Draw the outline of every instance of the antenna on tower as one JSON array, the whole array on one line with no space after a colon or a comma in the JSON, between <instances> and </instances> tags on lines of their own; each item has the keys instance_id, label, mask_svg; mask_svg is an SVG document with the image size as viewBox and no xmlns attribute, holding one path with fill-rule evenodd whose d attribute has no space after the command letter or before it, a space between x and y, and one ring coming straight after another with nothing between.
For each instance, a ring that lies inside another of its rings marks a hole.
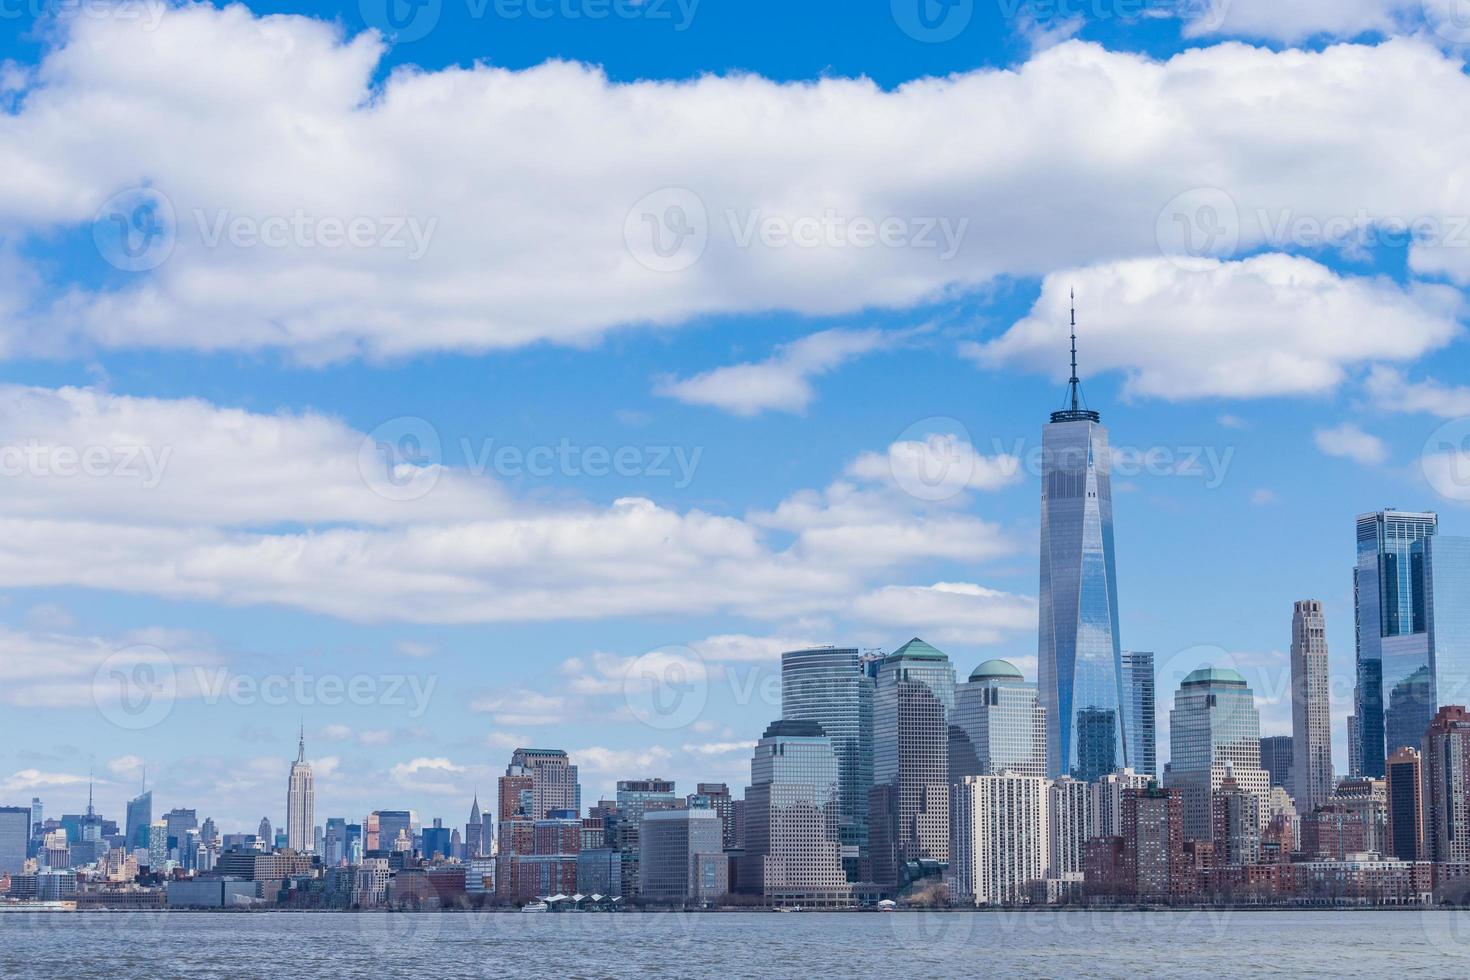
<instances>
[{"instance_id":1,"label":"antenna on tower","mask_svg":"<svg viewBox=\"0 0 1470 980\"><path fill-rule=\"evenodd\" d=\"M1080 390L1080 380L1077 363L1077 348L1075 288L1069 288L1070 308L1071 372L1068 382L1068 401L1062 410L1052 413L1051 418L1052 423L1080 421L1100 422L1100 417L1097 412L1084 408Z\"/></svg>"},{"instance_id":2,"label":"antenna on tower","mask_svg":"<svg viewBox=\"0 0 1470 980\"><path fill-rule=\"evenodd\" d=\"M1071 409L1076 412L1079 407L1079 391L1080 381L1077 370L1076 321L1075 298L1075 288L1069 289L1070 303L1071 341L1071 375L1070 379L1071 397Z\"/></svg>"}]
</instances>

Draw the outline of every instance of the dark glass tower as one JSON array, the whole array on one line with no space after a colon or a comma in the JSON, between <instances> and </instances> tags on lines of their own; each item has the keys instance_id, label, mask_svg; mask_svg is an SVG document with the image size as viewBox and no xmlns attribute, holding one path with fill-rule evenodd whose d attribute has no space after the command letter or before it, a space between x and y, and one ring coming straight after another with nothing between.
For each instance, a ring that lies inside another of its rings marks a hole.
<instances>
[{"instance_id":1,"label":"dark glass tower","mask_svg":"<svg viewBox=\"0 0 1470 980\"><path fill-rule=\"evenodd\" d=\"M1101 425L1099 413L1082 407L1076 364L1075 313L1074 309L1069 406L1051 414L1050 423L1044 427L1040 567L1039 676L1042 702L1047 712L1048 774L1090 781L1130 763L1126 741L1107 430Z\"/></svg>"}]
</instances>

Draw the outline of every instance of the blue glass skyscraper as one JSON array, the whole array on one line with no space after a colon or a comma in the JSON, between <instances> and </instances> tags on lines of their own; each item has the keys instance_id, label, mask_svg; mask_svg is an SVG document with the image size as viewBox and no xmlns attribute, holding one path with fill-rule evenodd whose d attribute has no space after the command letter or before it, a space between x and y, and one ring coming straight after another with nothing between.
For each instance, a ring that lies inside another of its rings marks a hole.
<instances>
[{"instance_id":1,"label":"blue glass skyscraper","mask_svg":"<svg viewBox=\"0 0 1470 980\"><path fill-rule=\"evenodd\" d=\"M1122 663L1119 631L1107 430L1100 423L1100 413L1082 407L1076 365L1075 314L1074 310L1069 406L1053 414L1044 429L1040 565L1039 683L1046 712L1049 774L1090 781L1129 764L1122 706Z\"/></svg>"},{"instance_id":2,"label":"blue glass skyscraper","mask_svg":"<svg viewBox=\"0 0 1470 980\"><path fill-rule=\"evenodd\" d=\"M1430 679L1429 613L1426 604L1425 543L1437 533L1436 514L1403 512L1390 509L1357 517L1357 562L1354 572L1357 683L1356 704L1362 775L1382 779L1386 754L1399 747L1419 745L1435 710Z\"/></svg>"}]
</instances>

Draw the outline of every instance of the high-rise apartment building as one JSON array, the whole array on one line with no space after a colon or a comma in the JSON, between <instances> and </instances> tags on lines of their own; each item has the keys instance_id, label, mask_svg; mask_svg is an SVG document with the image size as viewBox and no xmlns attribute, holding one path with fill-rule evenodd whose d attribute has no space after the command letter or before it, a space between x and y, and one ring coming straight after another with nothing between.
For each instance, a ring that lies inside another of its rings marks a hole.
<instances>
[{"instance_id":1,"label":"high-rise apartment building","mask_svg":"<svg viewBox=\"0 0 1470 980\"><path fill-rule=\"evenodd\" d=\"M289 772L287 808L287 847L299 853L307 853L315 850L314 829L314 783L311 765L304 757L304 725L299 732L298 755Z\"/></svg>"},{"instance_id":2,"label":"high-rise apartment building","mask_svg":"<svg viewBox=\"0 0 1470 980\"><path fill-rule=\"evenodd\" d=\"M1094 800L1093 785L1065 777L1060 777L1050 783L1048 798L1049 840L1048 878L1067 879L1084 873L1086 843L1095 821L1093 812Z\"/></svg>"},{"instance_id":3,"label":"high-rise apartment building","mask_svg":"<svg viewBox=\"0 0 1470 980\"><path fill-rule=\"evenodd\" d=\"M1428 859L1438 862L1470 862L1470 714L1463 706L1442 707L1433 718L1424 736L1421 760L1422 772L1424 827Z\"/></svg>"},{"instance_id":4,"label":"high-rise apartment building","mask_svg":"<svg viewBox=\"0 0 1470 980\"><path fill-rule=\"evenodd\" d=\"M1269 789L1269 776L1260 766L1259 718L1252 691L1243 677L1233 669L1202 667L1185 676L1170 713L1170 764L1165 777L1166 787L1179 790L1183 804L1185 838L1193 840L1211 840L1211 798L1229 775L1243 791L1265 795Z\"/></svg>"},{"instance_id":5,"label":"high-rise apartment building","mask_svg":"<svg viewBox=\"0 0 1470 980\"><path fill-rule=\"evenodd\" d=\"M1124 651L1122 657L1123 722L1127 741L1128 766L1137 772L1156 777L1160 774L1157 763L1156 730L1156 699L1154 653L1141 651Z\"/></svg>"},{"instance_id":6,"label":"high-rise apartment building","mask_svg":"<svg viewBox=\"0 0 1470 980\"><path fill-rule=\"evenodd\" d=\"M1040 573L1039 684L1048 727L1049 775L1068 775L1087 781L1129 765L1122 704L1123 690L1108 437L1098 412L1082 407L1076 364L1075 311L1068 407L1053 413L1043 432Z\"/></svg>"},{"instance_id":7,"label":"high-rise apartment building","mask_svg":"<svg viewBox=\"0 0 1470 980\"><path fill-rule=\"evenodd\" d=\"M955 703L954 672L947 655L916 637L878 663L874 699L874 787L870 794L870 853L874 881L888 885L897 884L900 866L910 861L948 862L949 808L948 722Z\"/></svg>"},{"instance_id":8,"label":"high-rise apartment building","mask_svg":"<svg viewBox=\"0 0 1470 980\"><path fill-rule=\"evenodd\" d=\"M581 813L580 792L577 767L571 763L566 752L558 749L519 748L514 752L506 775L521 774L531 776L529 808L525 815L531 820L544 819L554 810L574 810Z\"/></svg>"},{"instance_id":9,"label":"high-rise apartment building","mask_svg":"<svg viewBox=\"0 0 1470 980\"><path fill-rule=\"evenodd\" d=\"M1322 604L1316 599L1295 602L1292 621L1291 666L1293 728L1292 784L1286 787L1292 794L1300 812L1310 812L1326 800L1333 790L1333 773L1327 639Z\"/></svg>"},{"instance_id":10,"label":"high-rise apartment building","mask_svg":"<svg viewBox=\"0 0 1470 980\"><path fill-rule=\"evenodd\" d=\"M751 784L745 795L745 844L739 876L740 890L763 896L769 902L781 905L815 905L848 904L851 892L842 864L840 833L840 768L831 740L816 722L782 720L770 724L755 748L751 766Z\"/></svg>"},{"instance_id":11,"label":"high-rise apartment building","mask_svg":"<svg viewBox=\"0 0 1470 980\"><path fill-rule=\"evenodd\" d=\"M1045 777L1004 772L994 776L965 776L952 788L957 796L953 834L953 879L958 896L977 905L1020 903L1029 899L1033 885L1046 879L1050 854L1049 781Z\"/></svg>"},{"instance_id":12,"label":"high-rise apartment building","mask_svg":"<svg viewBox=\"0 0 1470 980\"><path fill-rule=\"evenodd\" d=\"M1044 709L1040 705L1036 685L1025 681L1020 671L1004 660L989 660L974 669L967 682L956 687L955 707L949 727L949 764L952 784L969 775L993 775L1006 770L1019 775L1046 776L1046 726Z\"/></svg>"},{"instance_id":13,"label":"high-rise apartment building","mask_svg":"<svg viewBox=\"0 0 1470 980\"><path fill-rule=\"evenodd\" d=\"M818 724L831 740L838 764L838 831L849 879L856 879L868 842L868 793L873 783L873 701L874 679L865 671L862 652L855 648L821 647L782 653L781 664L782 718L794 721L809 721ZM729 843L733 843L733 825L729 826Z\"/></svg>"}]
</instances>

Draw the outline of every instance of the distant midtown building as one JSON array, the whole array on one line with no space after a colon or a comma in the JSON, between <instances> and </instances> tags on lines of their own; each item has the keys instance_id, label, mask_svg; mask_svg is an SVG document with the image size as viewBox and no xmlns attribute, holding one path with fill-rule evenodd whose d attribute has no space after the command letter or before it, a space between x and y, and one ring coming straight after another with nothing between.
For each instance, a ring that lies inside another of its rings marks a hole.
<instances>
[{"instance_id":1,"label":"distant midtown building","mask_svg":"<svg viewBox=\"0 0 1470 980\"><path fill-rule=\"evenodd\" d=\"M866 672L863 655L857 648L821 647L782 653L781 663L782 718L789 720L815 722L831 740L838 764L838 831L849 880L856 880L868 848L868 795L873 783L873 705L874 679ZM727 846L734 846L733 824L728 829Z\"/></svg>"},{"instance_id":2,"label":"distant midtown building","mask_svg":"<svg viewBox=\"0 0 1470 980\"><path fill-rule=\"evenodd\" d=\"M1123 705L1123 720L1127 743L1127 765L1137 772L1157 777L1159 773L1157 762L1156 735L1156 699L1154 653L1141 651L1124 651L1122 655Z\"/></svg>"},{"instance_id":3,"label":"distant midtown building","mask_svg":"<svg viewBox=\"0 0 1470 980\"><path fill-rule=\"evenodd\" d=\"M274 835L271 822L268 817L263 817L258 825L257 834L258 838L263 841L267 849L271 849L274 844Z\"/></svg>"},{"instance_id":4,"label":"distant midtown building","mask_svg":"<svg viewBox=\"0 0 1470 980\"><path fill-rule=\"evenodd\" d=\"M464 840L466 855L471 858L488 856L493 838L493 826L492 817L489 812L481 812L477 791L474 796L468 822L465 829Z\"/></svg>"},{"instance_id":5,"label":"distant midtown building","mask_svg":"<svg viewBox=\"0 0 1470 980\"><path fill-rule=\"evenodd\" d=\"M950 783L956 783L969 775L993 775L1006 770L1019 775L1046 776L1046 725L1044 709L1040 705L1036 685L1025 681L1020 671L1004 660L988 660L972 671L967 682L956 687L954 712L949 727L949 753Z\"/></svg>"},{"instance_id":6,"label":"distant midtown building","mask_svg":"<svg viewBox=\"0 0 1470 980\"><path fill-rule=\"evenodd\" d=\"M1185 838L1193 840L1211 840L1211 798L1229 775L1246 792L1265 794L1270 786L1269 776L1260 766L1259 718L1252 692L1242 675L1232 669L1203 667L1192 672L1183 680L1170 713L1171 761L1165 776L1165 786L1179 790L1183 805Z\"/></svg>"},{"instance_id":7,"label":"distant midtown building","mask_svg":"<svg viewBox=\"0 0 1470 980\"><path fill-rule=\"evenodd\" d=\"M765 897L769 903L784 905L848 904L852 893L843 869L840 833L840 766L831 740L815 721L779 720L768 726L753 753L750 784L745 793L745 843L738 876L740 890Z\"/></svg>"},{"instance_id":8,"label":"distant midtown building","mask_svg":"<svg viewBox=\"0 0 1470 980\"><path fill-rule=\"evenodd\" d=\"M922 868L927 861L936 868L949 862L949 815L948 721L955 704L954 672L948 656L917 637L883 659L877 666L874 700L874 786L869 795L869 831L871 875L876 883L892 886L901 882L907 865Z\"/></svg>"},{"instance_id":9,"label":"distant midtown building","mask_svg":"<svg viewBox=\"0 0 1470 980\"><path fill-rule=\"evenodd\" d=\"M32 810L28 807L5 806L0 808L0 873L16 875L24 871L27 858L28 845L31 835Z\"/></svg>"},{"instance_id":10,"label":"distant midtown building","mask_svg":"<svg viewBox=\"0 0 1470 980\"><path fill-rule=\"evenodd\" d=\"M1393 752L1386 761L1387 824L1388 840L1387 856L1411 861L1426 860L1421 753L1415 749L1403 746Z\"/></svg>"},{"instance_id":11,"label":"distant midtown building","mask_svg":"<svg viewBox=\"0 0 1470 980\"><path fill-rule=\"evenodd\" d=\"M287 847L299 853L308 853L316 850L314 835L314 785L312 769L304 754L304 724L299 732L297 760L290 767L288 783L287 814Z\"/></svg>"},{"instance_id":12,"label":"distant midtown building","mask_svg":"<svg viewBox=\"0 0 1470 980\"><path fill-rule=\"evenodd\" d=\"M1278 786L1290 792L1295 750L1293 736L1268 736L1260 738L1261 767L1267 771L1272 786Z\"/></svg>"},{"instance_id":13,"label":"distant midtown building","mask_svg":"<svg viewBox=\"0 0 1470 980\"><path fill-rule=\"evenodd\" d=\"M144 788L137 797L129 801L126 806L125 832L126 846L130 849L148 846L148 828L152 822L152 792Z\"/></svg>"},{"instance_id":14,"label":"distant midtown building","mask_svg":"<svg viewBox=\"0 0 1470 980\"><path fill-rule=\"evenodd\" d=\"M1428 859L1438 862L1470 862L1470 799L1470 715L1463 706L1441 707L1432 720L1423 739L1422 773L1424 825Z\"/></svg>"},{"instance_id":15,"label":"distant midtown building","mask_svg":"<svg viewBox=\"0 0 1470 980\"><path fill-rule=\"evenodd\" d=\"M1333 777L1328 655L1324 614L1319 600L1303 600L1295 603L1292 622L1291 663L1293 727L1293 748L1292 783L1287 787L1301 812L1310 812L1327 799L1333 788Z\"/></svg>"},{"instance_id":16,"label":"distant midtown building","mask_svg":"<svg viewBox=\"0 0 1470 980\"><path fill-rule=\"evenodd\" d=\"M1049 774L1090 781L1133 763L1128 757L1121 698L1123 690L1108 437L1097 412L1082 407L1077 366L1074 310L1069 406L1054 413L1043 430L1040 571L1039 685L1048 728Z\"/></svg>"}]
</instances>

